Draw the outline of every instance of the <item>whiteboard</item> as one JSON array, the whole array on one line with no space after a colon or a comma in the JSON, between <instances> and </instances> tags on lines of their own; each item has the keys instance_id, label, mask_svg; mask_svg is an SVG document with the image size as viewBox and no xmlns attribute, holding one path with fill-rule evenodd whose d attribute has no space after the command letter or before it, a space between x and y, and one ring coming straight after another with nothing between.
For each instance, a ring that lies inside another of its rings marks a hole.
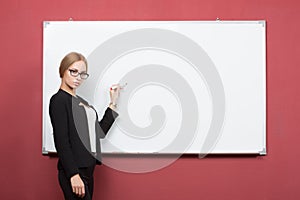
<instances>
[{"instance_id":1,"label":"whiteboard","mask_svg":"<svg viewBox=\"0 0 300 200\"><path fill-rule=\"evenodd\" d=\"M102 116L109 101L108 89L112 83L128 84L121 92L118 107L119 116L106 138L101 140L103 153L160 153L181 154L185 153L202 154L266 154L266 21L46 21L43 25L43 138L42 149L43 153L55 152L52 129L49 116L49 101L52 95L57 92L60 85L60 80L58 70L61 59L69 52L76 51L86 56L89 64L88 69L90 76L76 92L95 107L99 116Z\"/></svg>"}]
</instances>

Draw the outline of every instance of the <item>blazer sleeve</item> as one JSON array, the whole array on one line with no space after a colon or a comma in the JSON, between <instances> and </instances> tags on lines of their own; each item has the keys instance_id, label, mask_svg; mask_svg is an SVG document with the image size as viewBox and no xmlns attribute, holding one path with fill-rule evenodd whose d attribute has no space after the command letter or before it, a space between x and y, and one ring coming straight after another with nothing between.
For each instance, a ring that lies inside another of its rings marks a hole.
<instances>
[{"instance_id":1,"label":"blazer sleeve","mask_svg":"<svg viewBox=\"0 0 300 200\"><path fill-rule=\"evenodd\" d=\"M68 127L68 116L66 102L61 98L52 98L50 102L49 112L51 121L53 128L54 139L55 145L59 158L64 169L67 177L70 178L74 175L79 173L78 167L76 165L72 151L70 141Z\"/></svg>"},{"instance_id":2,"label":"blazer sleeve","mask_svg":"<svg viewBox=\"0 0 300 200\"><path fill-rule=\"evenodd\" d=\"M97 118L97 120L96 131L99 139L100 138L104 138L108 132L115 120L118 116L118 115L119 114L110 108L108 106L104 114L102 119L99 122ZM97 117L98 119L98 116Z\"/></svg>"}]
</instances>

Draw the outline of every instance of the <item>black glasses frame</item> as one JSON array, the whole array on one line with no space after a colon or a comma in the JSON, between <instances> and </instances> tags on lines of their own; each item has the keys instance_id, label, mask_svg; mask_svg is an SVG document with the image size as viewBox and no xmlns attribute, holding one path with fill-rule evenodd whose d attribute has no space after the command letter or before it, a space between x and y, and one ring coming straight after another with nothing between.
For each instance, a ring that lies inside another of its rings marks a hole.
<instances>
[{"instance_id":1,"label":"black glasses frame","mask_svg":"<svg viewBox=\"0 0 300 200\"><path fill-rule=\"evenodd\" d=\"M80 74L77 70L72 69L68 69L70 73L70 75L74 77L78 77L79 74L80 76L80 78L84 80L86 80L89 76L89 74L85 72L81 72Z\"/></svg>"}]
</instances>

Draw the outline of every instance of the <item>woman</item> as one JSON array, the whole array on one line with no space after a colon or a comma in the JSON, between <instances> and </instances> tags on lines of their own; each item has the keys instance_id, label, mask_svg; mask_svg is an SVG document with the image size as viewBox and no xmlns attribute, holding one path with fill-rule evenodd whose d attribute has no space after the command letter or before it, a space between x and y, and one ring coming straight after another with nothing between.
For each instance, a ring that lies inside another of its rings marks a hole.
<instances>
[{"instance_id":1,"label":"woman","mask_svg":"<svg viewBox=\"0 0 300 200\"><path fill-rule=\"evenodd\" d=\"M65 199L69 200L78 199L92 199L93 191L93 175L95 164L101 164L100 155L100 138L103 138L109 130L118 114L115 110L120 88L120 85L113 85L110 91L110 97L111 101L101 121L98 121L97 113L87 102L80 97L76 95L76 90L84 80L88 78L87 69L87 61L84 56L75 52L66 55L61 62L59 70L61 79L61 83L59 91L51 97L49 111L51 121L53 130L55 146L59 157L57 168L58 168L58 177L60 185L64 194Z\"/></svg>"}]
</instances>

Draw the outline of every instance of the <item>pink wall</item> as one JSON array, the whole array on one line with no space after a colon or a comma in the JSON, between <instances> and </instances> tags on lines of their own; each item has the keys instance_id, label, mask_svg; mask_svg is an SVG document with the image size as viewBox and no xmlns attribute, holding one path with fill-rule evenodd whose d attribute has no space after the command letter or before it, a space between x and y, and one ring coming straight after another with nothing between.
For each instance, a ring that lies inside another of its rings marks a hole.
<instances>
[{"instance_id":1,"label":"pink wall","mask_svg":"<svg viewBox=\"0 0 300 200\"><path fill-rule=\"evenodd\" d=\"M0 105L1 140L0 148L1 156L0 199L45 200L62 199L62 194L58 185L56 171L56 159L41 155L42 104L42 20L68 20L71 16L75 20L213 20L218 17L224 20L267 20L267 129L268 155L263 157L212 157L199 160L197 157L185 156L170 166L159 171L145 174L128 174L116 171L104 166L98 167L95 172L96 182L95 199L116 200L128 199L133 200L148 200L152 199L165 200L199 199L212 200L228 199L249 200L257 199L272 200L300 199L300 175L299 171L300 157L300 136L299 132L300 114L300 96L299 92L300 62L300 30L299 26L300 12L300 1L295 0L175 0L53 0L49 1L33 0L0 0L0 44L1 64L0 92L1 96Z\"/></svg>"}]
</instances>

